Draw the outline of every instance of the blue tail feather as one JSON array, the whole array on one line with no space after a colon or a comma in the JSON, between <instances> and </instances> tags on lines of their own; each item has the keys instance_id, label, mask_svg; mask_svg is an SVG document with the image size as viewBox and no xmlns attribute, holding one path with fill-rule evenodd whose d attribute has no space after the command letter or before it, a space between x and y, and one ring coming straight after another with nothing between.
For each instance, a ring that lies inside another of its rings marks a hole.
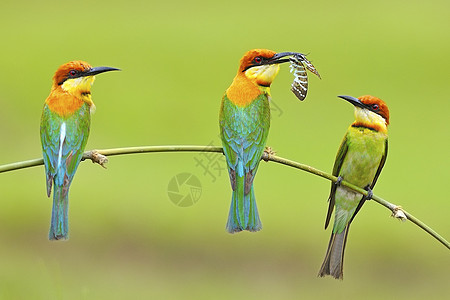
<instances>
[{"instance_id":1,"label":"blue tail feather","mask_svg":"<svg viewBox=\"0 0 450 300\"><path fill-rule=\"evenodd\" d=\"M55 184L53 194L53 206L52 211L51 224L49 234L49 240L64 240L68 239L68 192L64 187Z\"/></svg>"},{"instance_id":2,"label":"blue tail feather","mask_svg":"<svg viewBox=\"0 0 450 300\"><path fill-rule=\"evenodd\" d=\"M244 190L244 185L236 183L236 188L233 192L231 205L228 220L226 227L227 231L231 233L239 232L243 230L246 230L254 232L261 230L262 226L259 216L258 211L256 204L253 186L251 188L248 194L245 195Z\"/></svg>"}]
</instances>

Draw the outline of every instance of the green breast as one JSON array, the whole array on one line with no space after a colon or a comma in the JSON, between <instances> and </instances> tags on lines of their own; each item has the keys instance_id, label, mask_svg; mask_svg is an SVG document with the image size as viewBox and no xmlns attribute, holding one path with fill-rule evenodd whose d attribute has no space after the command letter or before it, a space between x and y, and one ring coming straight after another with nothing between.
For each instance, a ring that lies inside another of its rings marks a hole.
<instances>
[{"instance_id":1,"label":"green breast","mask_svg":"<svg viewBox=\"0 0 450 300\"><path fill-rule=\"evenodd\" d=\"M387 134L378 132L362 127L350 127L348 133L347 138L348 148L347 153L342 165L339 175L343 177L345 180L362 187L372 183L385 151Z\"/></svg>"}]
</instances>

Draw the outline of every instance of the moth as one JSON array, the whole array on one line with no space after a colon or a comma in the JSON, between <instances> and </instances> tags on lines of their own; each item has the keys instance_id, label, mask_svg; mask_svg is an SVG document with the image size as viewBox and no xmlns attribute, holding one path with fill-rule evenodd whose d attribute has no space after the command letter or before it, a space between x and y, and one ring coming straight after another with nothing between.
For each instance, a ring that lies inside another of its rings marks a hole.
<instances>
[{"instance_id":1,"label":"moth","mask_svg":"<svg viewBox=\"0 0 450 300\"><path fill-rule=\"evenodd\" d=\"M319 73L310 61L306 59L305 55L300 53L296 53L291 57L289 58L290 64L290 69L291 73L293 73L295 77L293 81L291 86L291 90L296 96L299 100L303 101L306 97L308 86L308 82L307 73L305 69L305 65L308 70L314 74L321 78Z\"/></svg>"}]
</instances>

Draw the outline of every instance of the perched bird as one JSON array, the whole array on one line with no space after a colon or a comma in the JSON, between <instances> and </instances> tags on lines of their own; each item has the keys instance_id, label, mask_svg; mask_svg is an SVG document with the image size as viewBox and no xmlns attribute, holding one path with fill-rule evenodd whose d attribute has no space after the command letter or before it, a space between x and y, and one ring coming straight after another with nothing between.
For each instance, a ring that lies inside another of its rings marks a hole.
<instances>
[{"instance_id":1,"label":"perched bird","mask_svg":"<svg viewBox=\"0 0 450 300\"><path fill-rule=\"evenodd\" d=\"M255 49L247 52L240 61L239 69L231 85L226 91L222 99L219 124L222 143L232 188L232 201L226 228L228 232L232 233L244 230L257 231L261 229L261 223L256 205L253 187L253 181L262 155L264 151L270 124L270 109L269 105L270 93L270 85L278 73L280 63L289 62L289 59L281 59L284 57L296 54L292 52L277 53L273 51L264 49Z\"/></svg>"},{"instance_id":2,"label":"perched bird","mask_svg":"<svg viewBox=\"0 0 450 300\"><path fill-rule=\"evenodd\" d=\"M50 198L51 190L53 184L53 205L49 239L53 240L68 239L68 194L70 185L83 154L89 133L90 123L90 114L96 108L91 98L91 88L96 74L119 69L108 67L91 67L88 63L81 61L73 61L62 65L58 68L53 78L53 83L50 94L45 102L41 119L40 132L46 176L47 194Z\"/></svg>"},{"instance_id":3,"label":"perched bird","mask_svg":"<svg viewBox=\"0 0 450 300\"><path fill-rule=\"evenodd\" d=\"M387 106L381 99L367 95L356 98L349 96L338 96L354 105L355 109L355 120L348 129L337 154L332 174L338 177L338 181L332 184L329 199L329 206L325 224L326 229L328 225L334 208L336 206L333 230L324 261L319 272L319 276L330 275L337 279L343 279L343 263L344 251L350 224L366 200L370 199L373 195L372 190L385 163L388 147L387 127L389 123L389 111ZM369 196L365 196L339 184L343 180L367 190Z\"/></svg>"}]
</instances>

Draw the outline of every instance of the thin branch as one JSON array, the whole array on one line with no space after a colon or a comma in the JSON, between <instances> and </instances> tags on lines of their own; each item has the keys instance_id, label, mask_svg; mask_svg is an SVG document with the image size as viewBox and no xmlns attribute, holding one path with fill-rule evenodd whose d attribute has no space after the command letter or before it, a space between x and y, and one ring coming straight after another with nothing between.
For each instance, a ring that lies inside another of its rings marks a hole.
<instances>
[{"instance_id":1,"label":"thin branch","mask_svg":"<svg viewBox=\"0 0 450 300\"><path fill-rule=\"evenodd\" d=\"M108 161L106 156L155 152L210 152L223 153L222 147L216 146L198 146L175 145L171 146L152 146L134 147L118 148L99 150L93 150L85 152L82 160L88 159L103 166ZM393 217L403 220L409 220L424 230L440 242L450 250L450 243L424 223L406 211L401 207L391 203L373 194L373 200L391 210ZM307 165L273 155L270 149L263 154L262 159L266 161L271 161L302 170L307 172L327 179L333 182L338 181L336 177ZM19 162L0 166L0 173L26 168L43 165L43 158ZM341 185L345 186L364 195L367 195L367 191L345 181L341 181Z\"/></svg>"},{"instance_id":2,"label":"thin branch","mask_svg":"<svg viewBox=\"0 0 450 300\"><path fill-rule=\"evenodd\" d=\"M97 162L96 153L104 156L110 156L130 154L146 153L151 152L171 152L175 151L180 152L212 152L223 153L222 147L216 146L204 146L175 145L171 146L150 146L134 147L114 148L110 149L96 150L86 151L83 155L82 160L90 159L94 163L98 163L104 167L98 160ZM0 165L0 173L32 167L42 165L44 164L42 158L41 158L31 160L18 162L4 165Z\"/></svg>"},{"instance_id":3,"label":"thin branch","mask_svg":"<svg viewBox=\"0 0 450 300\"><path fill-rule=\"evenodd\" d=\"M403 221L408 220L412 222L421 228L432 236L440 242L446 247L450 250L450 244L448 241L427 225L411 214L409 213L400 206L393 204L374 194L371 199L387 208L392 211L392 216L399 219ZM270 156L268 160L303 170L316 175L327 179L336 183L337 177L331 175L307 165L303 164L283 158L275 156ZM362 194L367 196L367 191L352 184L348 182L343 180L340 184L347 187Z\"/></svg>"},{"instance_id":4,"label":"thin branch","mask_svg":"<svg viewBox=\"0 0 450 300\"><path fill-rule=\"evenodd\" d=\"M7 172L20 169L32 167L36 166L43 165L43 159L41 158L37 159L35 159L31 160L18 162L9 164L3 165L0 166L0 173Z\"/></svg>"}]
</instances>

